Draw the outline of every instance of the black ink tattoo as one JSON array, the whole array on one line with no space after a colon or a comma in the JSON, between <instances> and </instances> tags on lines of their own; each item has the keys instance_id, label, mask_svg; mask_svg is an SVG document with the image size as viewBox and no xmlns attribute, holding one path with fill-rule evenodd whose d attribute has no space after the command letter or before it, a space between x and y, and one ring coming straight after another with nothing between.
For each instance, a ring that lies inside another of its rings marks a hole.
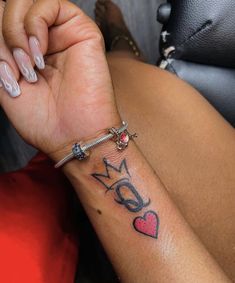
<instances>
[{"instance_id":1,"label":"black ink tattoo","mask_svg":"<svg viewBox=\"0 0 235 283\"><path fill-rule=\"evenodd\" d=\"M112 166L105 158L103 161L105 165L106 173L104 174L95 173L91 175L102 184L108 191L112 190L116 191L117 199L114 200L121 205L125 206L130 212L137 212L141 211L145 207L146 207L150 204L150 200L145 202L138 192L135 187L130 181L130 175L127 164L125 158L121 163L119 167ZM121 174L126 176L120 179L120 177Z\"/></svg>"},{"instance_id":2,"label":"black ink tattoo","mask_svg":"<svg viewBox=\"0 0 235 283\"><path fill-rule=\"evenodd\" d=\"M116 173L123 174L129 176L125 179L129 180L130 174L127 167L126 161L125 159L123 160L118 168L108 163L107 159L104 158L103 160L105 167L106 171L104 174L96 173L92 174L92 178L93 177L103 185L107 190L108 191L113 190L113 186L115 186L117 182L118 182L124 179L122 179L117 181L115 181L114 177L117 177L118 174Z\"/></svg>"},{"instance_id":3,"label":"black ink tattoo","mask_svg":"<svg viewBox=\"0 0 235 283\"><path fill-rule=\"evenodd\" d=\"M116 202L120 204L125 206L129 211L133 212L137 212L141 211L144 207L146 207L150 204L150 200L149 200L145 203L140 195L132 184L128 181L119 181L116 185L115 190L118 197L118 199L115 199ZM133 200L130 196L129 198L125 197L123 192L121 191L126 191L127 189L132 194L133 198Z\"/></svg>"},{"instance_id":4,"label":"black ink tattoo","mask_svg":"<svg viewBox=\"0 0 235 283\"><path fill-rule=\"evenodd\" d=\"M137 213L143 210L144 208L149 206L151 201L150 200L144 201L143 198L135 187L130 181L131 177L127 164L126 159L123 160L118 167L116 167L108 162L104 157L103 161L105 166L105 173L93 173L92 176L101 184L106 188L106 192L114 191L116 195L115 201L119 204L124 206L129 212ZM133 224L134 229L138 232L145 235L156 239L158 238L159 224L159 219L158 214L153 211L147 211L143 217L139 216L134 219Z\"/></svg>"}]
</instances>

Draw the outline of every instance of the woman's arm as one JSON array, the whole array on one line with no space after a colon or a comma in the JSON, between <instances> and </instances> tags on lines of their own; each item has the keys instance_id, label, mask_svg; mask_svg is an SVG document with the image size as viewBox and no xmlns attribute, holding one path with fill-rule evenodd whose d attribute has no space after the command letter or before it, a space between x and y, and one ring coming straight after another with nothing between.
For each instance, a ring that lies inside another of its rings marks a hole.
<instances>
[{"instance_id":1,"label":"woman's arm","mask_svg":"<svg viewBox=\"0 0 235 283\"><path fill-rule=\"evenodd\" d=\"M0 91L0 103L12 123L19 133L26 141L58 161L60 150L70 144L85 139L100 130L117 124L120 120L115 102L110 75L105 55L103 38L97 26L78 8L68 1L62 0L43 0L37 1L20 0L1 3L0 15L3 33L0 32L0 77L3 87ZM166 191L135 145L131 144L127 151L117 154L112 142L107 143L94 149L89 160L82 162L73 161L64 166L64 171L73 184L112 262L123 282L133 283L170 282L229 282L223 273L191 230L167 195ZM42 64L34 74L32 62L38 63L38 59L42 59L46 54L46 65Z\"/></svg>"},{"instance_id":2,"label":"woman's arm","mask_svg":"<svg viewBox=\"0 0 235 283\"><path fill-rule=\"evenodd\" d=\"M64 170L77 192L95 229L122 282L144 283L159 282L229 282L217 264L192 231L170 198L161 182L137 148L134 143L130 144L129 148L121 153L116 152L114 145L110 142L93 150L92 156L85 162L72 161L65 166Z\"/></svg>"}]
</instances>

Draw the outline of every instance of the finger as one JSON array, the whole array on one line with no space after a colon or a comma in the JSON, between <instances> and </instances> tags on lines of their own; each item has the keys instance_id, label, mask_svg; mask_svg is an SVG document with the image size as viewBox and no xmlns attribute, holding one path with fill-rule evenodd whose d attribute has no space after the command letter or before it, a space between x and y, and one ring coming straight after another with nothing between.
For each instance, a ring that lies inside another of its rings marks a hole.
<instances>
[{"instance_id":1,"label":"finger","mask_svg":"<svg viewBox=\"0 0 235 283\"><path fill-rule=\"evenodd\" d=\"M98 29L91 19L83 13L81 9L80 9L69 1L61 0L38 0L31 8L27 14L25 18L25 28L29 36L35 36L39 40L43 54L49 54L59 52L64 50L76 43L89 37L94 36L94 29ZM48 43L48 27L50 35ZM86 33L83 32L86 28Z\"/></svg>"},{"instance_id":2,"label":"finger","mask_svg":"<svg viewBox=\"0 0 235 283\"><path fill-rule=\"evenodd\" d=\"M28 39L27 35L24 28L24 19L26 14L33 3L33 0L8 0L5 7L3 18L3 25L2 29L4 38L7 45L12 52L15 60L21 73L28 82L33 83L37 81L37 76L34 70L32 62L30 56L30 51Z\"/></svg>"},{"instance_id":3,"label":"finger","mask_svg":"<svg viewBox=\"0 0 235 283\"><path fill-rule=\"evenodd\" d=\"M19 78L19 73L17 65L16 65L11 53L5 43L4 40L2 33L2 20L4 11L5 3L2 1L0 1L0 80L1 84L11 97L16 97L20 95L20 89L18 84L17 81ZM2 89L0 92L0 98L3 94L4 96L4 91Z\"/></svg>"}]
</instances>

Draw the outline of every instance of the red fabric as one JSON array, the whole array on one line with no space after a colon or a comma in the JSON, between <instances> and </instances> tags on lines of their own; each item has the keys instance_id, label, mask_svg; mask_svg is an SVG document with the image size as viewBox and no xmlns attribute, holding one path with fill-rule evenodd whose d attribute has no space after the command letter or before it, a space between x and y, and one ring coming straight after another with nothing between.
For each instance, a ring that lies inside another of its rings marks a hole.
<instances>
[{"instance_id":1,"label":"red fabric","mask_svg":"<svg viewBox=\"0 0 235 283\"><path fill-rule=\"evenodd\" d=\"M78 254L78 247L76 234L71 227L71 208L70 204L71 196L71 188L60 172L55 170L51 162L42 155L38 155L26 168L17 172L0 175L0 283L74 283Z\"/></svg>"}]
</instances>

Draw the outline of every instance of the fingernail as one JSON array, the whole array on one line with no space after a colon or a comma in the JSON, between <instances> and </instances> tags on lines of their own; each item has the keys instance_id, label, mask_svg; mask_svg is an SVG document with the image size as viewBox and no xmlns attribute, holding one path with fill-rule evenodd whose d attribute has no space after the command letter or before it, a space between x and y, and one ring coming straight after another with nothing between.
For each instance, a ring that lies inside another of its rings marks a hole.
<instances>
[{"instance_id":1,"label":"fingernail","mask_svg":"<svg viewBox=\"0 0 235 283\"><path fill-rule=\"evenodd\" d=\"M9 94L12 97L16 97L20 95L21 93L21 91L13 72L9 66L4 62L0 62L0 80L2 84L5 89Z\"/></svg>"},{"instance_id":2,"label":"fingernail","mask_svg":"<svg viewBox=\"0 0 235 283\"><path fill-rule=\"evenodd\" d=\"M34 61L37 67L42 70L43 69L45 68L45 63L42 52L41 51L40 44L38 40L35 36L31 36L29 39L29 44L31 52L33 56Z\"/></svg>"},{"instance_id":3,"label":"fingernail","mask_svg":"<svg viewBox=\"0 0 235 283\"><path fill-rule=\"evenodd\" d=\"M17 48L13 50L13 55L18 66L21 72L24 77L28 82L33 83L37 81L37 75L31 63L30 58L25 52L25 51L19 48Z\"/></svg>"}]
</instances>

